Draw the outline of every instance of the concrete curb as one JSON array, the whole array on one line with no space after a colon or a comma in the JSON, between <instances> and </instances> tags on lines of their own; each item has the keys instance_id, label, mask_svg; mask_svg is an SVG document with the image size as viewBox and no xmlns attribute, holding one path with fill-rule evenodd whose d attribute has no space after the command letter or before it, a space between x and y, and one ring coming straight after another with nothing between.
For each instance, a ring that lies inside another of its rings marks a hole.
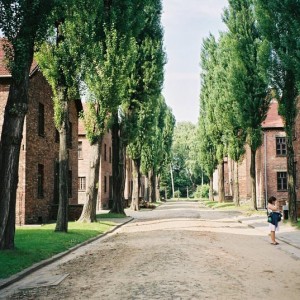
<instances>
[{"instance_id":1,"label":"concrete curb","mask_svg":"<svg viewBox=\"0 0 300 300\"><path fill-rule=\"evenodd\" d=\"M8 278L1 280L0 281L0 290L5 288L14 283L22 279L35 271L40 269L50 264L55 261L56 261L79 248L84 246L97 240L103 238L109 234L113 233L115 231L122 226L125 225L134 220L134 218L130 217L128 218L131 218L123 223L117 225L112 229L108 231L103 234L101 234L75 246L63 252L57 254L49 258L34 264L18 273L13 275Z\"/></svg>"},{"instance_id":2,"label":"concrete curb","mask_svg":"<svg viewBox=\"0 0 300 300\"><path fill-rule=\"evenodd\" d=\"M295 248L300 249L300 247L289 242L280 237L276 236L276 239L291 246ZM256 229L256 227L250 224L247 224L242 221L243 220L238 220L238 222L242 224L246 224L249 228Z\"/></svg>"}]
</instances>

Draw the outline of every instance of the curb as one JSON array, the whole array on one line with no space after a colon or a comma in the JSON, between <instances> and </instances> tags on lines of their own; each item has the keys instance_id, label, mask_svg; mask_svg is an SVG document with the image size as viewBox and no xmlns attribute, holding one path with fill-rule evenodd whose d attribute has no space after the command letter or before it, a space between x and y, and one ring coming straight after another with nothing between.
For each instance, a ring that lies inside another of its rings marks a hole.
<instances>
[{"instance_id":1,"label":"curb","mask_svg":"<svg viewBox=\"0 0 300 300\"><path fill-rule=\"evenodd\" d=\"M114 228L104 233L85 241L82 243L78 244L67 250L63 252L57 254L49 258L36 263L29 267L13 275L8 278L1 280L0 281L0 290L5 288L14 283L22 279L35 271L40 269L50 264L55 261L56 261L79 248L91 243L99 239L103 238L109 234L111 234L122 226L125 225L134 220L134 218L130 217L129 216L130 219L121 224L116 225Z\"/></svg>"},{"instance_id":2,"label":"curb","mask_svg":"<svg viewBox=\"0 0 300 300\"><path fill-rule=\"evenodd\" d=\"M276 239L281 241L282 242L287 244L291 246L300 250L300 247L289 242L280 237L276 236ZM246 224L248 227L254 229L256 229L256 227L250 224ZM244 224L241 220L238 220L239 223Z\"/></svg>"}]
</instances>

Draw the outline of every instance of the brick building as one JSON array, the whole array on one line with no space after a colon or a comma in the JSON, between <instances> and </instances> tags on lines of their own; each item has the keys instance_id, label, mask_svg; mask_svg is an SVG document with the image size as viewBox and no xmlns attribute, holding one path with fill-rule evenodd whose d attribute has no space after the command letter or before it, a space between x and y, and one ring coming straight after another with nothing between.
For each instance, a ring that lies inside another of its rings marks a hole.
<instances>
[{"instance_id":1,"label":"brick building","mask_svg":"<svg viewBox=\"0 0 300 300\"><path fill-rule=\"evenodd\" d=\"M112 147L111 134L109 130L104 136L101 147L100 169L99 174L99 185L97 206L97 210L109 208L109 201L112 197ZM83 122L79 120L78 143L78 169L79 167L78 176L78 202L84 205L86 192L88 185L88 170L89 164L90 146L89 142L86 137L86 134Z\"/></svg>"},{"instance_id":2,"label":"brick building","mask_svg":"<svg viewBox=\"0 0 300 300\"><path fill-rule=\"evenodd\" d=\"M104 136L101 147L100 169L99 174L99 180L100 184L98 193L97 210L106 209L111 208L112 204L111 202L112 198L112 139L110 131L107 131ZM78 202L84 205L86 192L88 185L88 175L89 157L91 150L91 148L87 139L83 122L79 120L78 143L78 166L79 170L78 175ZM123 207L128 207L131 202L133 182L132 171L133 170L132 161L129 157L126 157L125 179L124 196L125 202ZM144 193L144 186L142 182L141 191L142 196ZM142 181L145 180L142 176Z\"/></svg>"},{"instance_id":3,"label":"brick building","mask_svg":"<svg viewBox=\"0 0 300 300\"><path fill-rule=\"evenodd\" d=\"M53 122L54 113L51 88L35 63L33 63L30 73L29 86L29 95L28 112L25 119L20 155L19 172L19 180L17 192L16 213L16 224L20 225L25 224L47 222L52 216L53 206L58 203L58 169L59 145L57 132ZM70 204L77 204L78 200L77 188L78 184L77 180L78 166L77 152L78 112L82 109L81 100L70 102L70 110L69 115L70 121L69 146L68 144L69 158L69 198ZM2 46L0 44L0 134L2 130L4 111L8 97L11 75L6 69L4 65Z\"/></svg>"},{"instance_id":4,"label":"brick building","mask_svg":"<svg viewBox=\"0 0 300 300\"><path fill-rule=\"evenodd\" d=\"M257 200L257 206L260 208L264 208L266 204L266 200L272 195L279 199L281 204L285 204L288 196L287 189L287 169L286 146L286 141L283 120L278 114L278 103L274 99L271 103L266 120L262 123L263 137L263 145L257 150L256 157L256 178ZM246 152L242 161L238 166L240 197L241 201L250 201L251 197L251 190L250 169L251 155L250 148L246 145ZM224 170L225 196L232 196L233 168L233 162L229 159L224 159ZM218 191L217 182L218 171L216 171L214 175L214 189ZM298 129L300 133L300 118L297 122ZM298 158L300 158L300 151L299 146L297 146ZM297 188L298 198L300 195Z\"/></svg>"}]
</instances>

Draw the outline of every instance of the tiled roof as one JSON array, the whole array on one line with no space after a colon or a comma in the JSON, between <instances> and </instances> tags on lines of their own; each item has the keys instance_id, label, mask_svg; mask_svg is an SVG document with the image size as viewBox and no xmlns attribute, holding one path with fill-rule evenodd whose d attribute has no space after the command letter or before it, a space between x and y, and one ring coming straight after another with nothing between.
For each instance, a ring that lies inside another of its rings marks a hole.
<instances>
[{"instance_id":1,"label":"tiled roof","mask_svg":"<svg viewBox=\"0 0 300 300\"><path fill-rule=\"evenodd\" d=\"M284 126L283 120L281 116L278 113L278 103L276 100L272 100L270 104L269 110L266 118L262 125L263 128L283 128Z\"/></svg>"},{"instance_id":2,"label":"tiled roof","mask_svg":"<svg viewBox=\"0 0 300 300\"><path fill-rule=\"evenodd\" d=\"M0 38L0 77L9 77L11 76L10 71L6 68L5 55L3 48L4 44L5 44L6 40L2 38ZM30 70L30 76L37 68L37 63L34 59L33 61Z\"/></svg>"}]
</instances>

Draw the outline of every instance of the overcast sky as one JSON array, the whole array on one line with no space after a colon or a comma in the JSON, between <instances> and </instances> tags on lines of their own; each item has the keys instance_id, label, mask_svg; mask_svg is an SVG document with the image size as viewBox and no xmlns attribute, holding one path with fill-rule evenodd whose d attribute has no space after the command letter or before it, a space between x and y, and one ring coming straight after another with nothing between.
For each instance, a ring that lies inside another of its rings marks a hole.
<instances>
[{"instance_id":1,"label":"overcast sky","mask_svg":"<svg viewBox=\"0 0 300 300\"><path fill-rule=\"evenodd\" d=\"M163 92L168 106L172 108L174 114L177 122L184 121L190 121L197 124L199 112L200 78L200 51L203 38L206 38L211 33L217 36L219 31L225 31L225 26L222 22L221 17L223 10L227 5L227 0L163 0L163 8L162 23L164 27L164 38L168 61L165 67L165 79Z\"/></svg>"}]
</instances>

